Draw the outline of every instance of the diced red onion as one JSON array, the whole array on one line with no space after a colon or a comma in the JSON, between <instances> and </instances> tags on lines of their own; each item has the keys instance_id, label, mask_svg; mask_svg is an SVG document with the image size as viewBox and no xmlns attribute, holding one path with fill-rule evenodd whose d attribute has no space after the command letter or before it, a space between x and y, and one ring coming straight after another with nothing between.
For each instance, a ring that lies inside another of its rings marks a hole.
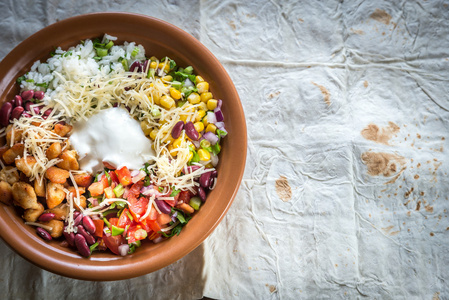
<instances>
[{"instance_id":1,"label":"diced red onion","mask_svg":"<svg viewBox=\"0 0 449 300\"><path fill-rule=\"evenodd\" d=\"M216 116L214 112L207 112L207 122L210 123L215 124L217 121Z\"/></svg>"},{"instance_id":2,"label":"diced red onion","mask_svg":"<svg viewBox=\"0 0 449 300\"><path fill-rule=\"evenodd\" d=\"M132 182L135 183L143 179L144 177L145 179L146 173L144 171L140 170L136 175L132 175Z\"/></svg>"},{"instance_id":3,"label":"diced red onion","mask_svg":"<svg viewBox=\"0 0 449 300\"><path fill-rule=\"evenodd\" d=\"M140 172L140 170L132 170L130 174L131 174L132 177L137 176Z\"/></svg>"},{"instance_id":4,"label":"diced red onion","mask_svg":"<svg viewBox=\"0 0 449 300\"><path fill-rule=\"evenodd\" d=\"M110 235L111 237L111 235L110 231L108 227L104 227L103 230L104 234L109 237Z\"/></svg>"},{"instance_id":5,"label":"diced red onion","mask_svg":"<svg viewBox=\"0 0 449 300\"><path fill-rule=\"evenodd\" d=\"M222 105L222 100L220 99L218 99L217 104L217 108L221 109Z\"/></svg>"},{"instance_id":6,"label":"diced red onion","mask_svg":"<svg viewBox=\"0 0 449 300\"><path fill-rule=\"evenodd\" d=\"M220 129L225 127L225 123L223 122L217 122L215 123L216 127Z\"/></svg>"},{"instance_id":7,"label":"diced red onion","mask_svg":"<svg viewBox=\"0 0 449 300\"><path fill-rule=\"evenodd\" d=\"M218 156L213 153L210 153L211 159L211 163L215 168L217 165L219 160Z\"/></svg>"},{"instance_id":8,"label":"diced red onion","mask_svg":"<svg viewBox=\"0 0 449 300\"><path fill-rule=\"evenodd\" d=\"M118 246L118 250L120 255L122 256L126 256L128 253L129 249L129 245L127 244L122 244Z\"/></svg>"},{"instance_id":9,"label":"diced red onion","mask_svg":"<svg viewBox=\"0 0 449 300\"><path fill-rule=\"evenodd\" d=\"M189 87L194 86L193 82L188 78L184 81L184 85L185 87Z\"/></svg>"},{"instance_id":10,"label":"diced red onion","mask_svg":"<svg viewBox=\"0 0 449 300\"><path fill-rule=\"evenodd\" d=\"M176 218L178 213L177 212L176 210L175 212L171 217L172 221L175 222L178 220Z\"/></svg>"},{"instance_id":11,"label":"diced red onion","mask_svg":"<svg viewBox=\"0 0 449 300\"><path fill-rule=\"evenodd\" d=\"M219 139L217 135L216 135L212 132L207 132L202 136L207 140L213 145L215 145L217 143Z\"/></svg>"},{"instance_id":12,"label":"diced red onion","mask_svg":"<svg viewBox=\"0 0 449 300\"><path fill-rule=\"evenodd\" d=\"M195 145L196 148L200 148L200 140L196 141L192 140L191 142Z\"/></svg>"},{"instance_id":13,"label":"diced red onion","mask_svg":"<svg viewBox=\"0 0 449 300\"><path fill-rule=\"evenodd\" d=\"M162 236L159 237L153 240L153 243L157 244L158 243L159 243L164 240L164 237Z\"/></svg>"},{"instance_id":14,"label":"diced red onion","mask_svg":"<svg viewBox=\"0 0 449 300\"><path fill-rule=\"evenodd\" d=\"M153 185L149 185L151 186L143 187L142 188L140 192L144 195L147 196L154 196L158 197L162 194L159 191L155 190Z\"/></svg>"},{"instance_id":15,"label":"diced red onion","mask_svg":"<svg viewBox=\"0 0 449 300\"><path fill-rule=\"evenodd\" d=\"M216 122L220 122L224 121L224 117L222 112L220 108L219 110L218 106L214 111L216 118ZM209 122L209 118L208 116L208 120Z\"/></svg>"},{"instance_id":16,"label":"diced red onion","mask_svg":"<svg viewBox=\"0 0 449 300\"><path fill-rule=\"evenodd\" d=\"M98 199L91 197L87 199L93 206L97 206L98 204Z\"/></svg>"}]
</instances>

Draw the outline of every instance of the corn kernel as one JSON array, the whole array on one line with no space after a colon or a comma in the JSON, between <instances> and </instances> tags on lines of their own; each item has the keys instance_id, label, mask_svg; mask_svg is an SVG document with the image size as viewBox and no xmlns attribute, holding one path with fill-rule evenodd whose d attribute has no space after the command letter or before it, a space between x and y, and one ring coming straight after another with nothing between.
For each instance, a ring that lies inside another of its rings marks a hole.
<instances>
[{"instance_id":1,"label":"corn kernel","mask_svg":"<svg viewBox=\"0 0 449 300\"><path fill-rule=\"evenodd\" d=\"M213 168L215 167L211 164L213 163L209 163L207 164L206 164L205 168Z\"/></svg>"},{"instance_id":2,"label":"corn kernel","mask_svg":"<svg viewBox=\"0 0 449 300\"><path fill-rule=\"evenodd\" d=\"M178 151L174 149L176 148L171 144L167 146L167 149L169 152L173 157L177 156Z\"/></svg>"},{"instance_id":3,"label":"corn kernel","mask_svg":"<svg viewBox=\"0 0 449 300\"><path fill-rule=\"evenodd\" d=\"M208 110L212 110L211 111L215 109L217 107L218 101L215 99L211 99L207 102L207 106Z\"/></svg>"},{"instance_id":4,"label":"corn kernel","mask_svg":"<svg viewBox=\"0 0 449 300\"><path fill-rule=\"evenodd\" d=\"M196 88L197 86L198 92L198 93L203 94L201 93L205 93L209 91L209 83L205 81L197 83Z\"/></svg>"},{"instance_id":5,"label":"corn kernel","mask_svg":"<svg viewBox=\"0 0 449 300\"><path fill-rule=\"evenodd\" d=\"M170 89L170 94L173 99L177 100L181 99L181 95L182 96L180 91L172 87Z\"/></svg>"},{"instance_id":6,"label":"corn kernel","mask_svg":"<svg viewBox=\"0 0 449 300\"><path fill-rule=\"evenodd\" d=\"M197 107L198 110L202 110L207 111L207 104L203 102L200 102Z\"/></svg>"},{"instance_id":7,"label":"corn kernel","mask_svg":"<svg viewBox=\"0 0 449 300\"><path fill-rule=\"evenodd\" d=\"M194 123L194 125L195 129L199 132L202 132L204 129L204 124L201 122L198 122Z\"/></svg>"},{"instance_id":8,"label":"corn kernel","mask_svg":"<svg viewBox=\"0 0 449 300\"><path fill-rule=\"evenodd\" d=\"M201 100L200 96L198 96L200 95L196 93L192 93L188 96L187 100L192 104L198 104Z\"/></svg>"},{"instance_id":9,"label":"corn kernel","mask_svg":"<svg viewBox=\"0 0 449 300\"><path fill-rule=\"evenodd\" d=\"M153 130L149 123L147 123L149 122L145 120L141 122L140 125L143 132L146 136L150 135L151 131Z\"/></svg>"},{"instance_id":10,"label":"corn kernel","mask_svg":"<svg viewBox=\"0 0 449 300\"><path fill-rule=\"evenodd\" d=\"M160 104L167 109L169 109L176 105L174 99L167 95L164 95L160 100Z\"/></svg>"},{"instance_id":11,"label":"corn kernel","mask_svg":"<svg viewBox=\"0 0 449 300\"><path fill-rule=\"evenodd\" d=\"M171 82L173 79L171 75L167 75L163 77L162 76L161 80L167 82Z\"/></svg>"},{"instance_id":12,"label":"corn kernel","mask_svg":"<svg viewBox=\"0 0 449 300\"><path fill-rule=\"evenodd\" d=\"M156 61L151 61L150 66L150 68L155 69L156 69L158 65Z\"/></svg>"},{"instance_id":13,"label":"corn kernel","mask_svg":"<svg viewBox=\"0 0 449 300\"><path fill-rule=\"evenodd\" d=\"M202 120L202 118L206 115L206 111L204 110L198 110L195 118L195 122L198 122Z\"/></svg>"},{"instance_id":14,"label":"corn kernel","mask_svg":"<svg viewBox=\"0 0 449 300\"><path fill-rule=\"evenodd\" d=\"M215 133L215 132L217 128L214 124L210 123L211 124L208 124L206 128L206 132L210 132Z\"/></svg>"},{"instance_id":15,"label":"corn kernel","mask_svg":"<svg viewBox=\"0 0 449 300\"><path fill-rule=\"evenodd\" d=\"M175 148L180 148L182 143L183 139L184 138L181 137L177 138L175 141L174 139L173 146Z\"/></svg>"},{"instance_id":16,"label":"corn kernel","mask_svg":"<svg viewBox=\"0 0 449 300\"><path fill-rule=\"evenodd\" d=\"M209 122L208 124L207 118L207 114L202 120L203 124L206 126L208 126Z\"/></svg>"},{"instance_id":17,"label":"corn kernel","mask_svg":"<svg viewBox=\"0 0 449 300\"><path fill-rule=\"evenodd\" d=\"M161 62L160 64L159 62L158 68L165 71L166 72L168 72L170 67L170 64L168 63Z\"/></svg>"},{"instance_id":18,"label":"corn kernel","mask_svg":"<svg viewBox=\"0 0 449 300\"><path fill-rule=\"evenodd\" d=\"M174 140L172 136L169 134L168 137L164 142L167 144L173 144Z\"/></svg>"},{"instance_id":19,"label":"corn kernel","mask_svg":"<svg viewBox=\"0 0 449 300\"><path fill-rule=\"evenodd\" d=\"M149 60L154 61L158 61L158 58L154 56L153 56L149 58L151 59Z\"/></svg>"},{"instance_id":20,"label":"corn kernel","mask_svg":"<svg viewBox=\"0 0 449 300\"><path fill-rule=\"evenodd\" d=\"M150 133L150 138L153 140L155 140L157 133L158 135L159 130L157 129L153 129Z\"/></svg>"},{"instance_id":21,"label":"corn kernel","mask_svg":"<svg viewBox=\"0 0 449 300\"><path fill-rule=\"evenodd\" d=\"M206 161L210 160L210 154L207 150L203 149L199 149L201 150L198 150L198 154L201 161Z\"/></svg>"},{"instance_id":22,"label":"corn kernel","mask_svg":"<svg viewBox=\"0 0 449 300\"><path fill-rule=\"evenodd\" d=\"M198 75L197 77L196 75L195 81L197 84L204 81L204 79L202 77Z\"/></svg>"},{"instance_id":23,"label":"corn kernel","mask_svg":"<svg viewBox=\"0 0 449 300\"><path fill-rule=\"evenodd\" d=\"M187 121L187 115L180 115L180 120L184 122L185 124Z\"/></svg>"},{"instance_id":24,"label":"corn kernel","mask_svg":"<svg viewBox=\"0 0 449 300\"><path fill-rule=\"evenodd\" d=\"M207 101L213 98L213 94L210 92L204 92L200 94L201 98L201 101L207 103Z\"/></svg>"},{"instance_id":25,"label":"corn kernel","mask_svg":"<svg viewBox=\"0 0 449 300\"><path fill-rule=\"evenodd\" d=\"M153 102L158 105L160 104L160 96L158 92L154 91L153 91L151 95L152 95Z\"/></svg>"},{"instance_id":26,"label":"corn kernel","mask_svg":"<svg viewBox=\"0 0 449 300\"><path fill-rule=\"evenodd\" d=\"M190 161L193 157L193 152L191 151L190 150L187 159L188 157L188 161Z\"/></svg>"}]
</instances>

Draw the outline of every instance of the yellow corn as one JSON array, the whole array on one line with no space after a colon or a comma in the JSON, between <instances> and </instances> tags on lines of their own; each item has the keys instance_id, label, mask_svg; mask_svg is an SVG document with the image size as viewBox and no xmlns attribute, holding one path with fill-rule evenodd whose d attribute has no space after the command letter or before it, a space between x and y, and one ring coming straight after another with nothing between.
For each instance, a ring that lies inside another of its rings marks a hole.
<instances>
[{"instance_id":1,"label":"yellow corn","mask_svg":"<svg viewBox=\"0 0 449 300\"><path fill-rule=\"evenodd\" d=\"M201 161L206 161L210 160L210 154L207 150L203 149L199 149L201 150L198 150L198 154Z\"/></svg>"},{"instance_id":2,"label":"yellow corn","mask_svg":"<svg viewBox=\"0 0 449 300\"><path fill-rule=\"evenodd\" d=\"M195 122L197 122L201 121L204 116L206 115L206 111L204 110L198 110L196 115Z\"/></svg>"},{"instance_id":3,"label":"yellow corn","mask_svg":"<svg viewBox=\"0 0 449 300\"><path fill-rule=\"evenodd\" d=\"M151 61L150 66L150 68L155 69L156 69L158 65L156 61Z\"/></svg>"},{"instance_id":4,"label":"yellow corn","mask_svg":"<svg viewBox=\"0 0 449 300\"><path fill-rule=\"evenodd\" d=\"M215 132L217 128L214 124L210 123L211 124L208 124L206 128L206 132L210 132L215 133Z\"/></svg>"},{"instance_id":5,"label":"yellow corn","mask_svg":"<svg viewBox=\"0 0 449 300\"><path fill-rule=\"evenodd\" d=\"M192 104L198 104L201 100L201 99L199 95L200 94L195 93L191 93L187 98L188 101Z\"/></svg>"},{"instance_id":6,"label":"yellow corn","mask_svg":"<svg viewBox=\"0 0 449 300\"><path fill-rule=\"evenodd\" d=\"M157 129L153 129L150 133L150 138L153 140L155 140L157 133L158 135L159 130Z\"/></svg>"},{"instance_id":7,"label":"yellow corn","mask_svg":"<svg viewBox=\"0 0 449 300\"><path fill-rule=\"evenodd\" d=\"M183 140L182 137L177 138L175 141L174 139L173 146L175 148L180 148Z\"/></svg>"},{"instance_id":8,"label":"yellow corn","mask_svg":"<svg viewBox=\"0 0 449 300\"><path fill-rule=\"evenodd\" d=\"M173 108L171 107L175 106L175 102L174 99L167 95L164 95L160 100L160 104L164 107L168 109Z\"/></svg>"},{"instance_id":9,"label":"yellow corn","mask_svg":"<svg viewBox=\"0 0 449 300\"><path fill-rule=\"evenodd\" d=\"M171 75L167 75L163 77L162 76L161 80L167 82L171 82L173 79Z\"/></svg>"},{"instance_id":10,"label":"yellow corn","mask_svg":"<svg viewBox=\"0 0 449 300\"><path fill-rule=\"evenodd\" d=\"M153 93L152 91L152 94L153 102L158 105L160 104L160 97L159 93L158 93L154 91Z\"/></svg>"},{"instance_id":11,"label":"yellow corn","mask_svg":"<svg viewBox=\"0 0 449 300\"><path fill-rule=\"evenodd\" d=\"M213 168L215 167L211 164L213 163L209 163L204 167L207 168Z\"/></svg>"},{"instance_id":12,"label":"yellow corn","mask_svg":"<svg viewBox=\"0 0 449 300\"><path fill-rule=\"evenodd\" d=\"M208 111L207 110L207 104L203 102L201 102L197 105L197 109L200 110Z\"/></svg>"},{"instance_id":13,"label":"yellow corn","mask_svg":"<svg viewBox=\"0 0 449 300\"><path fill-rule=\"evenodd\" d=\"M217 107L218 101L215 99L211 99L207 102L207 106L208 110L212 110L211 111L215 109Z\"/></svg>"},{"instance_id":14,"label":"yellow corn","mask_svg":"<svg viewBox=\"0 0 449 300\"><path fill-rule=\"evenodd\" d=\"M194 123L194 125L195 129L199 132L202 132L204 129L204 124L201 122L198 122Z\"/></svg>"},{"instance_id":15,"label":"yellow corn","mask_svg":"<svg viewBox=\"0 0 449 300\"><path fill-rule=\"evenodd\" d=\"M150 135L151 131L153 130L149 123L147 123L149 122L145 120L140 123L140 125L142 130L146 136Z\"/></svg>"},{"instance_id":16,"label":"yellow corn","mask_svg":"<svg viewBox=\"0 0 449 300\"><path fill-rule=\"evenodd\" d=\"M171 144L167 146L167 148L169 152L173 157L177 156L178 151L174 149L176 148Z\"/></svg>"},{"instance_id":17,"label":"yellow corn","mask_svg":"<svg viewBox=\"0 0 449 300\"><path fill-rule=\"evenodd\" d=\"M174 141L173 137L169 134L167 139L165 141L166 144L172 144Z\"/></svg>"},{"instance_id":18,"label":"yellow corn","mask_svg":"<svg viewBox=\"0 0 449 300\"><path fill-rule=\"evenodd\" d=\"M187 115L180 115L180 120L184 122L185 124L187 121Z\"/></svg>"},{"instance_id":19,"label":"yellow corn","mask_svg":"<svg viewBox=\"0 0 449 300\"><path fill-rule=\"evenodd\" d=\"M204 80L201 76L197 75L199 76L196 76L195 80L197 84L204 81Z\"/></svg>"},{"instance_id":20,"label":"yellow corn","mask_svg":"<svg viewBox=\"0 0 449 300\"><path fill-rule=\"evenodd\" d=\"M162 70L162 69L167 72L169 71L170 65L167 61L167 63L161 62L160 64L159 62L158 68Z\"/></svg>"},{"instance_id":21,"label":"yellow corn","mask_svg":"<svg viewBox=\"0 0 449 300\"><path fill-rule=\"evenodd\" d=\"M197 86L198 92L198 93L203 94L201 93L205 93L209 91L209 83L205 81L197 83L196 88Z\"/></svg>"},{"instance_id":22,"label":"yellow corn","mask_svg":"<svg viewBox=\"0 0 449 300\"><path fill-rule=\"evenodd\" d=\"M177 100L181 99L181 92L178 90L172 87L170 89L170 94L173 99Z\"/></svg>"},{"instance_id":23,"label":"yellow corn","mask_svg":"<svg viewBox=\"0 0 449 300\"><path fill-rule=\"evenodd\" d=\"M158 61L158 58L154 56L153 56L149 58L151 59L149 60L154 61Z\"/></svg>"},{"instance_id":24,"label":"yellow corn","mask_svg":"<svg viewBox=\"0 0 449 300\"><path fill-rule=\"evenodd\" d=\"M202 119L203 124L206 126L208 126L209 122L208 124L207 117L207 115L203 117L205 118Z\"/></svg>"},{"instance_id":25,"label":"yellow corn","mask_svg":"<svg viewBox=\"0 0 449 300\"><path fill-rule=\"evenodd\" d=\"M207 103L207 101L213 98L213 94L210 92L204 92L200 94L201 98L201 101Z\"/></svg>"},{"instance_id":26,"label":"yellow corn","mask_svg":"<svg viewBox=\"0 0 449 300\"><path fill-rule=\"evenodd\" d=\"M188 161L190 161L193 157L193 152L191 151L189 151L188 157Z\"/></svg>"}]
</instances>

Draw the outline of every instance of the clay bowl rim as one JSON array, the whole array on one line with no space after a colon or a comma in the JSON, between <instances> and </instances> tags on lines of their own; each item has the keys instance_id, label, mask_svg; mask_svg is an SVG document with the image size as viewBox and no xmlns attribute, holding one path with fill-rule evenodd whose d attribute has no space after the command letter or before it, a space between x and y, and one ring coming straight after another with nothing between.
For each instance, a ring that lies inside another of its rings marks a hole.
<instances>
[{"instance_id":1,"label":"clay bowl rim","mask_svg":"<svg viewBox=\"0 0 449 300\"><path fill-rule=\"evenodd\" d=\"M209 82L214 95L224 100L223 110L229 136L224 139L220 162L218 166L219 180L215 189L210 193L206 202L200 211L190 221L179 235L158 244L147 243L132 255L121 257L106 253L95 253L88 259L83 258L72 250L61 247L57 242L45 242L35 234L35 229L26 225L13 207L0 204L0 236L15 252L34 264L46 270L60 275L77 279L98 281L121 280L148 274L174 263L198 247L213 231L228 211L238 191L243 175L246 159L247 142L246 125L243 108L233 82L222 65L208 49L190 34L167 22L151 17L139 14L118 12L103 12L80 15L63 20L44 28L27 38L12 50L0 63L0 104L10 100L18 91L15 80L29 69L35 60L48 58L54 47L61 46L65 49L76 44L82 39L100 37L105 33L118 37L120 42L127 41L141 43L146 49L149 56L154 54L159 57L166 55L174 59L180 65L190 65Z\"/></svg>"}]
</instances>

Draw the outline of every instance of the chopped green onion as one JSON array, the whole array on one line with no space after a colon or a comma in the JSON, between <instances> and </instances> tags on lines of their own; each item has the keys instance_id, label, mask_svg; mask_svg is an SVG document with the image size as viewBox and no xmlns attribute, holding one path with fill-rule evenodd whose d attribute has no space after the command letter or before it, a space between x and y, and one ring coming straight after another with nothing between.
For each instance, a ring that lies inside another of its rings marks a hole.
<instances>
[{"instance_id":1,"label":"chopped green onion","mask_svg":"<svg viewBox=\"0 0 449 300\"><path fill-rule=\"evenodd\" d=\"M146 179L145 177L144 186L150 186L151 184L151 180L147 175Z\"/></svg>"},{"instance_id":2,"label":"chopped green onion","mask_svg":"<svg viewBox=\"0 0 449 300\"><path fill-rule=\"evenodd\" d=\"M123 68L126 70L124 71L129 71L128 61L125 59L124 58L121 62L123 66Z\"/></svg>"},{"instance_id":3,"label":"chopped green onion","mask_svg":"<svg viewBox=\"0 0 449 300\"><path fill-rule=\"evenodd\" d=\"M137 47L135 47L131 53L131 57L135 57L139 52L139 48Z\"/></svg>"},{"instance_id":4,"label":"chopped green onion","mask_svg":"<svg viewBox=\"0 0 449 300\"><path fill-rule=\"evenodd\" d=\"M212 152L216 155L218 155L220 153L221 149L221 147L218 142L216 144L211 147L212 148Z\"/></svg>"},{"instance_id":5,"label":"chopped green onion","mask_svg":"<svg viewBox=\"0 0 449 300\"><path fill-rule=\"evenodd\" d=\"M225 137L227 134L228 133L222 130L218 129L217 130L217 134L219 138Z\"/></svg>"},{"instance_id":6,"label":"chopped green onion","mask_svg":"<svg viewBox=\"0 0 449 300\"><path fill-rule=\"evenodd\" d=\"M108 50L103 48L96 48L96 52L97 56L102 57L106 56L108 54Z\"/></svg>"},{"instance_id":7,"label":"chopped green onion","mask_svg":"<svg viewBox=\"0 0 449 300\"><path fill-rule=\"evenodd\" d=\"M178 108L179 107L183 107L187 102L187 100L181 101L183 100L179 100L177 103Z\"/></svg>"},{"instance_id":8,"label":"chopped green onion","mask_svg":"<svg viewBox=\"0 0 449 300\"><path fill-rule=\"evenodd\" d=\"M193 73L193 67L191 66L189 66L185 68L184 71L185 74L192 75Z\"/></svg>"},{"instance_id":9,"label":"chopped green onion","mask_svg":"<svg viewBox=\"0 0 449 300\"><path fill-rule=\"evenodd\" d=\"M155 71L157 70L150 68L148 72L147 78L150 78L155 76Z\"/></svg>"},{"instance_id":10,"label":"chopped green onion","mask_svg":"<svg viewBox=\"0 0 449 300\"><path fill-rule=\"evenodd\" d=\"M23 81L27 79L26 78L25 76L21 76L17 78L16 82L19 84Z\"/></svg>"},{"instance_id":11,"label":"chopped green onion","mask_svg":"<svg viewBox=\"0 0 449 300\"><path fill-rule=\"evenodd\" d=\"M126 210L126 213L128 217L131 221L133 221L133 217L128 210L127 212Z\"/></svg>"},{"instance_id":12,"label":"chopped green onion","mask_svg":"<svg viewBox=\"0 0 449 300\"><path fill-rule=\"evenodd\" d=\"M113 190L113 191L117 198L121 197L124 193L125 192L125 188L121 185L123 184L118 184Z\"/></svg>"},{"instance_id":13,"label":"chopped green onion","mask_svg":"<svg viewBox=\"0 0 449 300\"><path fill-rule=\"evenodd\" d=\"M195 209L193 210L199 210L200 207L202 203L201 199L199 197L195 196L190 199L189 205L193 208Z\"/></svg>"},{"instance_id":14,"label":"chopped green onion","mask_svg":"<svg viewBox=\"0 0 449 300\"><path fill-rule=\"evenodd\" d=\"M210 142L206 139L203 139L200 143L200 145L201 147L209 152L210 152L214 151L212 150Z\"/></svg>"},{"instance_id":15,"label":"chopped green onion","mask_svg":"<svg viewBox=\"0 0 449 300\"><path fill-rule=\"evenodd\" d=\"M172 81L171 84L172 87L179 90L182 86L182 83L179 81Z\"/></svg>"},{"instance_id":16,"label":"chopped green onion","mask_svg":"<svg viewBox=\"0 0 449 300\"><path fill-rule=\"evenodd\" d=\"M114 42L113 41L109 41L105 46L106 49L110 49L114 44Z\"/></svg>"},{"instance_id":17,"label":"chopped green onion","mask_svg":"<svg viewBox=\"0 0 449 300\"><path fill-rule=\"evenodd\" d=\"M158 187L159 192L163 192L164 188L160 186L161 187Z\"/></svg>"},{"instance_id":18,"label":"chopped green onion","mask_svg":"<svg viewBox=\"0 0 449 300\"><path fill-rule=\"evenodd\" d=\"M180 189L176 189L174 186L170 195L170 197L174 197L179 194L181 190Z\"/></svg>"},{"instance_id":19,"label":"chopped green onion","mask_svg":"<svg viewBox=\"0 0 449 300\"><path fill-rule=\"evenodd\" d=\"M156 105L152 107L151 112L151 113L154 118L157 118L161 116L161 113L158 107Z\"/></svg>"},{"instance_id":20,"label":"chopped green onion","mask_svg":"<svg viewBox=\"0 0 449 300\"><path fill-rule=\"evenodd\" d=\"M89 248L91 253L94 251L95 251L99 244L97 241L96 243L92 244Z\"/></svg>"},{"instance_id":21,"label":"chopped green onion","mask_svg":"<svg viewBox=\"0 0 449 300\"><path fill-rule=\"evenodd\" d=\"M34 83L34 80L32 79L26 79L26 82Z\"/></svg>"},{"instance_id":22,"label":"chopped green onion","mask_svg":"<svg viewBox=\"0 0 449 300\"><path fill-rule=\"evenodd\" d=\"M106 177L108 181L109 187L111 185L112 181L112 180L109 174L108 173L107 169L105 168L104 172Z\"/></svg>"},{"instance_id":23,"label":"chopped green onion","mask_svg":"<svg viewBox=\"0 0 449 300\"><path fill-rule=\"evenodd\" d=\"M108 226L106 227L110 227L111 225L109 221L105 218L103 218L104 223Z\"/></svg>"}]
</instances>

